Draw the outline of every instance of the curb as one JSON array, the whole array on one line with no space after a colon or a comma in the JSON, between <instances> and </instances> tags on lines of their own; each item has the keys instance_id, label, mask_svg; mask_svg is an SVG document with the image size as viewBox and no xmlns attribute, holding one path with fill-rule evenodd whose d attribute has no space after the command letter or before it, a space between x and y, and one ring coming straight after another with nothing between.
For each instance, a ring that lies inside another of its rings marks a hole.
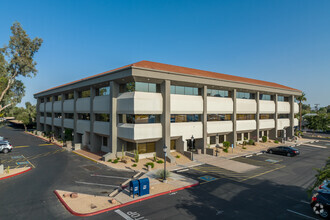
<instances>
[{"instance_id":1,"label":"curb","mask_svg":"<svg viewBox=\"0 0 330 220\"><path fill-rule=\"evenodd\" d=\"M52 142L50 142L44 139L43 138L36 135L32 134L28 132L23 131L25 132L24 133L35 137L40 139L48 143L50 143L57 146L61 148L63 148L63 146L57 144Z\"/></svg>"},{"instance_id":2,"label":"curb","mask_svg":"<svg viewBox=\"0 0 330 220\"><path fill-rule=\"evenodd\" d=\"M72 153L76 153L75 154L80 156L84 158L92 161L99 164L99 163L102 164L100 162L87 156L86 156L75 151L72 151Z\"/></svg>"},{"instance_id":3,"label":"curb","mask_svg":"<svg viewBox=\"0 0 330 220\"><path fill-rule=\"evenodd\" d=\"M23 171L15 174L0 178L0 180L6 179L12 177L25 173L31 170L33 168L29 167L29 169Z\"/></svg>"},{"instance_id":4,"label":"curb","mask_svg":"<svg viewBox=\"0 0 330 220\"><path fill-rule=\"evenodd\" d=\"M55 189L54 192L55 194L59 200L68 211L73 215L83 217L93 216L99 214L106 212L123 207L129 205L146 200L160 196L174 192L179 191L184 189L193 187L199 185L199 182L197 182L197 183L179 188L161 193L160 193L146 197L129 202L112 207L94 212L82 214L83 213L78 213L74 211L69 207Z\"/></svg>"}]
</instances>

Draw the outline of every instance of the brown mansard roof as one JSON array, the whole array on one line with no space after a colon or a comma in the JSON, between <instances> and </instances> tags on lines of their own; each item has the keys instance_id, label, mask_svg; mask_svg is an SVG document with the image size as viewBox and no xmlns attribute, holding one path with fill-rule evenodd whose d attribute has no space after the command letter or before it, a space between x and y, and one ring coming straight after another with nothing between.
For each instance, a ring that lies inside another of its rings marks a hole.
<instances>
[{"instance_id":1,"label":"brown mansard roof","mask_svg":"<svg viewBox=\"0 0 330 220\"><path fill-rule=\"evenodd\" d=\"M184 74L198 76L211 78L220 79L228 81L248 83L251 84L264 86L296 91L301 91L296 89L282 85L276 83L253 79L225 74L208 71L178 66L148 61L141 61L135 63L118 68L105 72L88 77L65 84L45 90L36 94L51 90L65 86L83 81L92 78L107 74L116 71L129 67L137 67L155 70L171 72Z\"/></svg>"}]
</instances>

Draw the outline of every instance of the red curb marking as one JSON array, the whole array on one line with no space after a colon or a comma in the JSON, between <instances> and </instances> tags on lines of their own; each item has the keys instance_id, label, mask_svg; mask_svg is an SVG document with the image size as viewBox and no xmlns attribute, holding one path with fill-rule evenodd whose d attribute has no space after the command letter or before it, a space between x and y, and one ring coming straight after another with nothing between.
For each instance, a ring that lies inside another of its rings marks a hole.
<instances>
[{"instance_id":1,"label":"red curb marking","mask_svg":"<svg viewBox=\"0 0 330 220\"><path fill-rule=\"evenodd\" d=\"M6 179L11 177L19 175L29 171L33 168L29 167L29 169L25 170L15 174L0 178L0 180Z\"/></svg>"},{"instance_id":2,"label":"red curb marking","mask_svg":"<svg viewBox=\"0 0 330 220\"><path fill-rule=\"evenodd\" d=\"M55 189L54 192L55 194L60 201L69 212L74 215L77 216L83 217L92 216L106 212L123 207L129 205L139 202L149 199L157 197L162 195L167 194L188 188L190 188L199 185L199 182L197 182L197 183L183 187L168 191L150 196L139 199L129 202L112 207L94 212L84 214L73 211L62 198L62 197Z\"/></svg>"}]
</instances>

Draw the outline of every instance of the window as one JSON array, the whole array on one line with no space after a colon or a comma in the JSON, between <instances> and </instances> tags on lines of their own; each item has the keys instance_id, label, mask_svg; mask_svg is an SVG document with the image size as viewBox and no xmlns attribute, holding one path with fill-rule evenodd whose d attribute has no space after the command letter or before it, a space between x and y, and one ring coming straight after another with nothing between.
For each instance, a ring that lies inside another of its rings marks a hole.
<instances>
[{"instance_id":1,"label":"window","mask_svg":"<svg viewBox=\"0 0 330 220\"><path fill-rule=\"evenodd\" d=\"M176 122L194 122L201 121L201 116L197 114L186 114L188 115L181 114L183 115L176 114L172 114L171 117L171 122L175 123Z\"/></svg>"},{"instance_id":2,"label":"window","mask_svg":"<svg viewBox=\"0 0 330 220\"><path fill-rule=\"evenodd\" d=\"M242 141L242 133L237 133L237 141Z\"/></svg>"},{"instance_id":3,"label":"window","mask_svg":"<svg viewBox=\"0 0 330 220\"><path fill-rule=\"evenodd\" d=\"M225 141L224 137L226 136L223 135L219 135L219 143L223 143Z\"/></svg>"},{"instance_id":4,"label":"window","mask_svg":"<svg viewBox=\"0 0 330 220\"><path fill-rule=\"evenodd\" d=\"M59 95L55 96L55 101L61 101L62 99L62 95Z\"/></svg>"},{"instance_id":5,"label":"window","mask_svg":"<svg viewBox=\"0 0 330 220\"><path fill-rule=\"evenodd\" d=\"M40 112L40 116L44 117L42 116L44 116L44 112Z\"/></svg>"},{"instance_id":6,"label":"window","mask_svg":"<svg viewBox=\"0 0 330 220\"><path fill-rule=\"evenodd\" d=\"M240 99L255 99L255 94L253 93L241 92L237 92L236 97Z\"/></svg>"},{"instance_id":7,"label":"window","mask_svg":"<svg viewBox=\"0 0 330 220\"><path fill-rule=\"evenodd\" d=\"M78 113L78 120L90 120L90 114L88 113Z\"/></svg>"},{"instance_id":8,"label":"window","mask_svg":"<svg viewBox=\"0 0 330 220\"><path fill-rule=\"evenodd\" d=\"M259 97L260 100L273 100L273 96L271 95L264 94L260 94Z\"/></svg>"},{"instance_id":9,"label":"window","mask_svg":"<svg viewBox=\"0 0 330 220\"><path fill-rule=\"evenodd\" d=\"M155 148L156 144L155 142L150 142L148 143L138 143L137 145L138 149L138 153L140 154L149 153L155 152Z\"/></svg>"},{"instance_id":10,"label":"window","mask_svg":"<svg viewBox=\"0 0 330 220\"><path fill-rule=\"evenodd\" d=\"M237 120L255 120L255 114L237 114Z\"/></svg>"},{"instance_id":11,"label":"window","mask_svg":"<svg viewBox=\"0 0 330 220\"><path fill-rule=\"evenodd\" d=\"M65 118L68 119L73 119L74 118L74 114L72 113L65 113Z\"/></svg>"},{"instance_id":12,"label":"window","mask_svg":"<svg viewBox=\"0 0 330 220\"><path fill-rule=\"evenodd\" d=\"M78 97L81 98L85 98L90 97L90 89L88 90L81 91L78 93Z\"/></svg>"},{"instance_id":13,"label":"window","mask_svg":"<svg viewBox=\"0 0 330 220\"><path fill-rule=\"evenodd\" d=\"M201 94L200 90L199 88L191 87L187 87L181 86L171 85L171 94L175 94L188 95L193 95L197 96Z\"/></svg>"},{"instance_id":14,"label":"window","mask_svg":"<svg viewBox=\"0 0 330 220\"><path fill-rule=\"evenodd\" d=\"M47 102L52 102L53 98L52 96L50 97L45 98L47 99Z\"/></svg>"},{"instance_id":15,"label":"window","mask_svg":"<svg viewBox=\"0 0 330 220\"><path fill-rule=\"evenodd\" d=\"M153 83L137 82L128 82L130 83L122 84L121 84L119 89L120 91L120 93L129 92L139 91L142 92L150 92L155 93L160 92L160 85L158 84Z\"/></svg>"},{"instance_id":16,"label":"window","mask_svg":"<svg viewBox=\"0 0 330 220\"><path fill-rule=\"evenodd\" d=\"M136 144L131 142L127 142L127 146L126 151L129 152L134 152L136 149Z\"/></svg>"},{"instance_id":17,"label":"window","mask_svg":"<svg viewBox=\"0 0 330 220\"><path fill-rule=\"evenodd\" d=\"M52 113L47 112L46 115L46 117L52 117Z\"/></svg>"},{"instance_id":18,"label":"window","mask_svg":"<svg viewBox=\"0 0 330 220\"><path fill-rule=\"evenodd\" d=\"M232 94L228 91L222 90L211 89L207 89L207 96L220 97L230 97L231 95Z\"/></svg>"},{"instance_id":19,"label":"window","mask_svg":"<svg viewBox=\"0 0 330 220\"><path fill-rule=\"evenodd\" d=\"M108 146L108 137L103 136L102 139L102 146Z\"/></svg>"},{"instance_id":20,"label":"window","mask_svg":"<svg viewBox=\"0 0 330 220\"><path fill-rule=\"evenodd\" d=\"M244 133L244 140L248 140L249 134L250 133Z\"/></svg>"},{"instance_id":21,"label":"window","mask_svg":"<svg viewBox=\"0 0 330 220\"><path fill-rule=\"evenodd\" d=\"M259 117L259 119L274 119L274 115L272 114L260 114Z\"/></svg>"},{"instance_id":22,"label":"window","mask_svg":"<svg viewBox=\"0 0 330 220\"><path fill-rule=\"evenodd\" d=\"M102 88L97 88L96 91L96 96L101 96L110 95L110 87L100 87Z\"/></svg>"},{"instance_id":23,"label":"window","mask_svg":"<svg viewBox=\"0 0 330 220\"><path fill-rule=\"evenodd\" d=\"M280 119L289 118L289 114L279 114L278 117Z\"/></svg>"},{"instance_id":24,"label":"window","mask_svg":"<svg viewBox=\"0 0 330 220\"><path fill-rule=\"evenodd\" d=\"M95 114L95 121L98 121L109 122L110 120L109 114Z\"/></svg>"},{"instance_id":25,"label":"window","mask_svg":"<svg viewBox=\"0 0 330 220\"><path fill-rule=\"evenodd\" d=\"M40 102L43 103L44 103L44 98L40 98Z\"/></svg>"},{"instance_id":26,"label":"window","mask_svg":"<svg viewBox=\"0 0 330 220\"><path fill-rule=\"evenodd\" d=\"M65 99L67 100L74 99L74 93L69 93L65 94Z\"/></svg>"},{"instance_id":27,"label":"window","mask_svg":"<svg viewBox=\"0 0 330 220\"><path fill-rule=\"evenodd\" d=\"M227 121L231 120L231 115L229 114L208 114L207 117L207 121Z\"/></svg>"},{"instance_id":28,"label":"window","mask_svg":"<svg viewBox=\"0 0 330 220\"><path fill-rule=\"evenodd\" d=\"M210 143L211 145L216 144L216 136L210 136Z\"/></svg>"},{"instance_id":29,"label":"window","mask_svg":"<svg viewBox=\"0 0 330 220\"><path fill-rule=\"evenodd\" d=\"M287 102L289 101L289 97L282 96L278 96L278 101Z\"/></svg>"},{"instance_id":30,"label":"window","mask_svg":"<svg viewBox=\"0 0 330 220\"><path fill-rule=\"evenodd\" d=\"M55 118L62 118L62 114L60 113L55 113Z\"/></svg>"},{"instance_id":31,"label":"window","mask_svg":"<svg viewBox=\"0 0 330 220\"><path fill-rule=\"evenodd\" d=\"M124 114L120 114L119 117L119 123L139 124L154 123L160 123L160 115L140 115Z\"/></svg>"},{"instance_id":32,"label":"window","mask_svg":"<svg viewBox=\"0 0 330 220\"><path fill-rule=\"evenodd\" d=\"M176 140L171 140L170 145L170 150L175 150L176 148Z\"/></svg>"}]
</instances>

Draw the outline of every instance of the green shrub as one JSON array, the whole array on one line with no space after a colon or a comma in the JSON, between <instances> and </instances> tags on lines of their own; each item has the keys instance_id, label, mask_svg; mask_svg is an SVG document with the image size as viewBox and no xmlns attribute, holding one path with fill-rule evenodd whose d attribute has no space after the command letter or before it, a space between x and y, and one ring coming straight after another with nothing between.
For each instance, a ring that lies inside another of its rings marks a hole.
<instances>
[{"instance_id":1,"label":"green shrub","mask_svg":"<svg viewBox=\"0 0 330 220\"><path fill-rule=\"evenodd\" d=\"M154 163L153 162L149 162L144 165L144 166L148 167L150 164L151 168L154 168Z\"/></svg>"},{"instance_id":2,"label":"green shrub","mask_svg":"<svg viewBox=\"0 0 330 220\"><path fill-rule=\"evenodd\" d=\"M176 158L180 158L180 155L176 155Z\"/></svg>"},{"instance_id":3,"label":"green shrub","mask_svg":"<svg viewBox=\"0 0 330 220\"><path fill-rule=\"evenodd\" d=\"M114 160L111 162L115 164L118 163L119 159L118 161L118 158Z\"/></svg>"},{"instance_id":4,"label":"green shrub","mask_svg":"<svg viewBox=\"0 0 330 220\"><path fill-rule=\"evenodd\" d=\"M243 141L243 146L247 145L248 142L247 141Z\"/></svg>"},{"instance_id":5,"label":"green shrub","mask_svg":"<svg viewBox=\"0 0 330 220\"><path fill-rule=\"evenodd\" d=\"M112 159L109 159L108 162L112 162Z\"/></svg>"},{"instance_id":6,"label":"green shrub","mask_svg":"<svg viewBox=\"0 0 330 220\"><path fill-rule=\"evenodd\" d=\"M133 164L132 167L136 167L137 165L138 164Z\"/></svg>"},{"instance_id":7,"label":"green shrub","mask_svg":"<svg viewBox=\"0 0 330 220\"><path fill-rule=\"evenodd\" d=\"M159 164L161 164L165 162L162 160L159 160L155 161Z\"/></svg>"},{"instance_id":8,"label":"green shrub","mask_svg":"<svg viewBox=\"0 0 330 220\"><path fill-rule=\"evenodd\" d=\"M267 136L262 136L262 140L263 142L267 142Z\"/></svg>"},{"instance_id":9,"label":"green shrub","mask_svg":"<svg viewBox=\"0 0 330 220\"><path fill-rule=\"evenodd\" d=\"M242 149L246 149L245 145L244 147L243 145Z\"/></svg>"},{"instance_id":10,"label":"green shrub","mask_svg":"<svg viewBox=\"0 0 330 220\"><path fill-rule=\"evenodd\" d=\"M225 148L222 150L226 153L228 153L228 147L226 148Z\"/></svg>"},{"instance_id":11,"label":"green shrub","mask_svg":"<svg viewBox=\"0 0 330 220\"><path fill-rule=\"evenodd\" d=\"M228 148L230 147L230 142L228 141L224 141L223 143L223 147Z\"/></svg>"},{"instance_id":12,"label":"green shrub","mask_svg":"<svg viewBox=\"0 0 330 220\"><path fill-rule=\"evenodd\" d=\"M158 161L157 160L156 153L154 153L153 158L154 162Z\"/></svg>"},{"instance_id":13,"label":"green shrub","mask_svg":"<svg viewBox=\"0 0 330 220\"><path fill-rule=\"evenodd\" d=\"M157 172L157 177L161 179L164 179L164 169L160 170ZM166 178L170 177L171 175L171 174L167 169L165 173Z\"/></svg>"},{"instance_id":14,"label":"green shrub","mask_svg":"<svg viewBox=\"0 0 330 220\"><path fill-rule=\"evenodd\" d=\"M278 144L280 142L277 140L275 140L274 143Z\"/></svg>"},{"instance_id":15,"label":"green shrub","mask_svg":"<svg viewBox=\"0 0 330 220\"><path fill-rule=\"evenodd\" d=\"M134 154L135 154L134 157L135 158L135 162L138 163L139 161L139 154L137 150L136 150Z\"/></svg>"},{"instance_id":16,"label":"green shrub","mask_svg":"<svg viewBox=\"0 0 330 220\"><path fill-rule=\"evenodd\" d=\"M254 145L255 144L254 140L250 139L248 143L250 145Z\"/></svg>"}]
</instances>

